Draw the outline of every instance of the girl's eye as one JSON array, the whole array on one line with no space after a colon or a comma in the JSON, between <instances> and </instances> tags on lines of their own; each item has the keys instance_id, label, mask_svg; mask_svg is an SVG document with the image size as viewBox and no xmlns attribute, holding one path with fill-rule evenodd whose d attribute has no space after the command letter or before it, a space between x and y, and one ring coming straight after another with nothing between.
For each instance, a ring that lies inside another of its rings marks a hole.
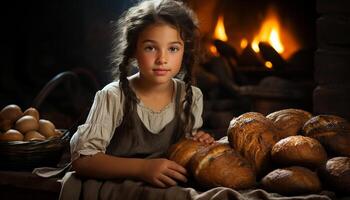
<instances>
[{"instance_id":1,"label":"girl's eye","mask_svg":"<svg viewBox=\"0 0 350 200\"><path fill-rule=\"evenodd\" d=\"M179 51L179 47L170 47L169 50L171 52L178 52Z\"/></svg>"},{"instance_id":2,"label":"girl's eye","mask_svg":"<svg viewBox=\"0 0 350 200\"><path fill-rule=\"evenodd\" d=\"M154 51L155 49L155 47L151 46L147 46L143 49L146 51Z\"/></svg>"}]
</instances>

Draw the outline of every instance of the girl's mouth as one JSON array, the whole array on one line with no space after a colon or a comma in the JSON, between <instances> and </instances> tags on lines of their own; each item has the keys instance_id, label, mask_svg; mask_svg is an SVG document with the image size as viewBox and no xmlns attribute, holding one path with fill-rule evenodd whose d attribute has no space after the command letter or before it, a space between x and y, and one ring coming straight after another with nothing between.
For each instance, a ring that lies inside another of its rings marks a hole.
<instances>
[{"instance_id":1,"label":"girl's mouth","mask_svg":"<svg viewBox=\"0 0 350 200\"><path fill-rule=\"evenodd\" d=\"M168 69L162 69L156 68L158 69L153 69L153 73L154 72L156 76L163 76L167 74L170 70Z\"/></svg>"}]
</instances>

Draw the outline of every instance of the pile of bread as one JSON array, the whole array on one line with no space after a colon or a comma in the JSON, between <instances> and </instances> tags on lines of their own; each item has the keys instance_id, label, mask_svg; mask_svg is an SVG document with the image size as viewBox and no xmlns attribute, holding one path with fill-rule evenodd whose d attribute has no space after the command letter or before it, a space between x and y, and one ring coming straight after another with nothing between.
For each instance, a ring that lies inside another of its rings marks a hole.
<instances>
[{"instance_id":1,"label":"pile of bread","mask_svg":"<svg viewBox=\"0 0 350 200\"><path fill-rule=\"evenodd\" d=\"M230 125L227 131L227 136L211 145L205 145L188 138L184 138L169 149L169 158L183 166L192 174L198 184L207 188L222 186L238 190L260 188L285 195L293 195L318 193L324 190L331 190L341 194L350 194L350 123L341 117L332 115L321 115L313 116L309 112L298 109L284 109L265 116L256 112L245 113L231 120Z\"/></svg>"},{"instance_id":2,"label":"pile of bread","mask_svg":"<svg viewBox=\"0 0 350 200\"><path fill-rule=\"evenodd\" d=\"M7 141L5 142L14 141L40 141L56 137L62 136L62 132L56 128L54 124L50 121L45 119L40 119L40 115L38 110L32 107L28 108L23 113L22 110L18 105L12 104L4 107L0 112L0 141Z\"/></svg>"}]
</instances>

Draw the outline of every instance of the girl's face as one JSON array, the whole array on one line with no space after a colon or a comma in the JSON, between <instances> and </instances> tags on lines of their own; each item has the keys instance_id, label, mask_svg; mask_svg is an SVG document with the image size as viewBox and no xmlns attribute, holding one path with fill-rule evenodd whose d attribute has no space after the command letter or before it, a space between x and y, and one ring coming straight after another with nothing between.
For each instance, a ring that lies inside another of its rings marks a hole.
<instances>
[{"instance_id":1,"label":"girl's face","mask_svg":"<svg viewBox=\"0 0 350 200\"><path fill-rule=\"evenodd\" d=\"M179 72L181 67L184 50L184 43L176 29L169 25L160 23L161 24L154 24L149 26L141 32L138 38L136 52L135 56L138 63L140 74L140 78L148 81L149 82L160 84L163 83L167 83Z\"/></svg>"}]
</instances>

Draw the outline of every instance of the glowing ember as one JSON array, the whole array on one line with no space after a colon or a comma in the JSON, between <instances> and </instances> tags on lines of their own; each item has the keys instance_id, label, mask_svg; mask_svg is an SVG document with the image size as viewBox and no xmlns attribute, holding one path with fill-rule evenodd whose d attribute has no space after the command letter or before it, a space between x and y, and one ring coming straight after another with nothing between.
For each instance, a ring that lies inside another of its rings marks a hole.
<instances>
[{"instance_id":1,"label":"glowing ember","mask_svg":"<svg viewBox=\"0 0 350 200\"><path fill-rule=\"evenodd\" d=\"M244 38L243 40L242 38L240 45L242 49L246 48L248 45L248 40Z\"/></svg>"},{"instance_id":2,"label":"glowing ember","mask_svg":"<svg viewBox=\"0 0 350 200\"><path fill-rule=\"evenodd\" d=\"M273 65L270 61L266 61L265 64L266 67L270 69L274 66Z\"/></svg>"},{"instance_id":3,"label":"glowing ember","mask_svg":"<svg viewBox=\"0 0 350 200\"><path fill-rule=\"evenodd\" d=\"M215 46L214 45L210 45L209 49L212 54L218 56L219 54Z\"/></svg>"}]
</instances>

